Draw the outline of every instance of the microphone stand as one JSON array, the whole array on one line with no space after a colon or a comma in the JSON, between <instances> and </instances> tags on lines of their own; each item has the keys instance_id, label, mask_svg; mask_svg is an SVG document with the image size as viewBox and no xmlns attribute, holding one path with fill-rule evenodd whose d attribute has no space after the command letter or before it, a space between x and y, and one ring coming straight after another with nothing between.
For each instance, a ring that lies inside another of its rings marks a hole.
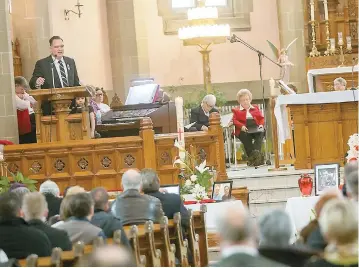
<instances>
[{"instance_id":1,"label":"microphone stand","mask_svg":"<svg viewBox=\"0 0 359 268\"><path fill-rule=\"evenodd\" d=\"M57 58L57 55L54 55L55 58L51 64L52 81L52 88L50 90L51 98L53 94L53 92L54 88L55 90L55 85L54 72L55 62ZM53 109L52 102L50 102L50 132L49 130L50 136L50 142L52 142L52 129L53 113Z\"/></svg>"},{"instance_id":2,"label":"microphone stand","mask_svg":"<svg viewBox=\"0 0 359 268\"><path fill-rule=\"evenodd\" d=\"M257 49L252 46L245 41L234 34L233 34L231 38L229 38L230 42L233 43L237 43L237 42L242 44L258 54L259 70L259 74L261 82L262 94L262 99L264 112L265 128L265 138L266 142L265 147L265 160L266 165L271 165L270 157L269 159L268 157L268 149L267 128L267 122L266 107L264 94L265 92L264 83L262 74L263 64L263 58L265 58L272 62L274 64L281 68L282 68L282 66L265 55L264 53Z\"/></svg>"}]
</instances>

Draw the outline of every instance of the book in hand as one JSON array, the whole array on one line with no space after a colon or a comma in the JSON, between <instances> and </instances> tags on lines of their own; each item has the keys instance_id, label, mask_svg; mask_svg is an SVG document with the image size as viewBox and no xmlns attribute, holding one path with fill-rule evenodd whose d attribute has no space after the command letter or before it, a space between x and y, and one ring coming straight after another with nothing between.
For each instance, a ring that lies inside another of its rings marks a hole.
<instances>
[{"instance_id":1,"label":"book in hand","mask_svg":"<svg viewBox=\"0 0 359 268\"><path fill-rule=\"evenodd\" d=\"M264 132L264 128L261 126L262 127L255 126L253 127L247 127L248 131L246 132L250 134Z\"/></svg>"}]
</instances>

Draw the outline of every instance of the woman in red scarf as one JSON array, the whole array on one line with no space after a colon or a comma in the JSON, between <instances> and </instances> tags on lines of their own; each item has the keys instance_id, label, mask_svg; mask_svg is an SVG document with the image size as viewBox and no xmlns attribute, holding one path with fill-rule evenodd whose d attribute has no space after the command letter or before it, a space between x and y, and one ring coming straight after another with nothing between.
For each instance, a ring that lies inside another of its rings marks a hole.
<instances>
[{"instance_id":1,"label":"woman in red scarf","mask_svg":"<svg viewBox=\"0 0 359 268\"><path fill-rule=\"evenodd\" d=\"M252 98L251 92L247 89L241 89L237 94L237 100L239 104L239 107L233 109L233 123L235 126L235 136L240 139L244 146L247 155L250 161L248 162L252 162L251 159L254 160L260 157L261 148L264 135L264 117L262 113L257 106L251 104Z\"/></svg>"}]
</instances>

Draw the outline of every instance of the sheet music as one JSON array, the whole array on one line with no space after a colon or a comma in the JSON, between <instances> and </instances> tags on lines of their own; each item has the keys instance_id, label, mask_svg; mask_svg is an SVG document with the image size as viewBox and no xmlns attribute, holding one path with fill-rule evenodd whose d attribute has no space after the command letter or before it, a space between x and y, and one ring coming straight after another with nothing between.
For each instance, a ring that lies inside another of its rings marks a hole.
<instances>
[{"instance_id":1,"label":"sheet music","mask_svg":"<svg viewBox=\"0 0 359 268\"><path fill-rule=\"evenodd\" d=\"M145 104L152 103L153 103L156 93L159 88L159 84L145 84L147 85L142 85L130 87L128 95L126 101L125 105Z\"/></svg>"},{"instance_id":2,"label":"sheet music","mask_svg":"<svg viewBox=\"0 0 359 268\"><path fill-rule=\"evenodd\" d=\"M231 114L222 115L221 118L221 126L224 127L228 127L230 123L231 122L233 117L233 113L229 113Z\"/></svg>"}]
</instances>

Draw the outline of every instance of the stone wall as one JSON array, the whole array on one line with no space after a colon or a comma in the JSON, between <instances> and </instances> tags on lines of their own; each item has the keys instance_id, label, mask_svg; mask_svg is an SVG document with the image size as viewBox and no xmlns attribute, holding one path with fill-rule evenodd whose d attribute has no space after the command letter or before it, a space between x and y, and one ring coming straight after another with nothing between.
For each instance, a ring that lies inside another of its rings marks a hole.
<instances>
[{"instance_id":1,"label":"stone wall","mask_svg":"<svg viewBox=\"0 0 359 268\"><path fill-rule=\"evenodd\" d=\"M279 27L280 41L281 47L287 46L290 42L296 38L299 38L296 42L291 48L289 54L289 58L291 62L295 65L291 70L290 80L298 89L301 94L307 92L306 67L306 62L305 64L306 56L306 52L304 36L304 7L303 0L277 0Z\"/></svg>"},{"instance_id":2,"label":"stone wall","mask_svg":"<svg viewBox=\"0 0 359 268\"><path fill-rule=\"evenodd\" d=\"M15 106L15 102L14 95L15 97L13 74L13 65L12 52L10 24L8 5L9 5L8 0L0 0L0 139L5 139L10 140L14 142L18 142L18 137L17 118Z\"/></svg>"}]
</instances>

